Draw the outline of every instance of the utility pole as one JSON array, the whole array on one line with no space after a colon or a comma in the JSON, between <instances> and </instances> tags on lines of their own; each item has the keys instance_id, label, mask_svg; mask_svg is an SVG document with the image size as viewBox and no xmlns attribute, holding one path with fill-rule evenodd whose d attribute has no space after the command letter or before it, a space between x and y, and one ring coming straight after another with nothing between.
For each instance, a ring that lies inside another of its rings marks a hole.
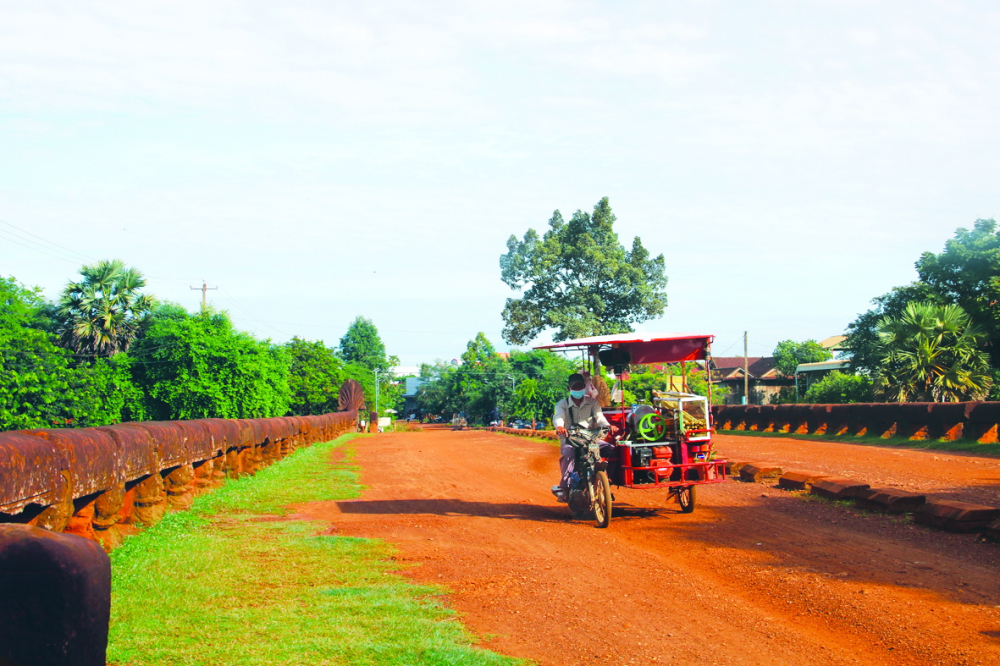
<instances>
[{"instance_id":1,"label":"utility pole","mask_svg":"<svg viewBox=\"0 0 1000 666\"><path fill-rule=\"evenodd\" d=\"M376 414L379 415L379 372L378 368L374 368L375 384L375 398Z\"/></svg>"},{"instance_id":2,"label":"utility pole","mask_svg":"<svg viewBox=\"0 0 1000 666\"><path fill-rule=\"evenodd\" d=\"M747 333L745 330L744 335L744 404L749 404L749 383L748 360L748 340Z\"/></svg>"},{"instance_id":3,"label":"utility pole","mask_svg":"<svg viewBox=\"0 0 1000 666\"><path fill-rule=\"evenodd\" d=\"M207 283L203 280L203 285L200 287L190 287L190 290L198 290L202 291L202 310L205 310L207 306L207 290L218 290L218 287L207 287Z\"/></svg>"}]
</instances>

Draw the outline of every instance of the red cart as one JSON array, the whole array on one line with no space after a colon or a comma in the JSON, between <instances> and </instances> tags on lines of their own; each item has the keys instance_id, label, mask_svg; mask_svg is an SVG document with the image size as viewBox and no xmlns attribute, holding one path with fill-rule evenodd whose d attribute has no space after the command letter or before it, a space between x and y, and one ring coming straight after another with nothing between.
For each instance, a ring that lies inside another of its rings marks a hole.
<instances>
[{"instance_id":1,"label":"red cart","mask_svg":"<svg viewBox=\"0 0 1000 666\"><path fill-rule=\"evenodd\" d=\"M675 498L684 513L693 512L695 505L695 486L726 481L725 461L715 458L712 441L713 428L709 397L696 395L687 391L687 363L709 360L713 335L656 334L633 333L583 338L536 347L565 352L581 352L585 364L593 368L597 363L614 369L616 377L622 377L630 365L681 363L680 385L653 392L643 404L604 408L605 417L618 430L601 449L610 483L621 487L641 489L668 489L668 501Z\"/></svg>"}]
</instances>

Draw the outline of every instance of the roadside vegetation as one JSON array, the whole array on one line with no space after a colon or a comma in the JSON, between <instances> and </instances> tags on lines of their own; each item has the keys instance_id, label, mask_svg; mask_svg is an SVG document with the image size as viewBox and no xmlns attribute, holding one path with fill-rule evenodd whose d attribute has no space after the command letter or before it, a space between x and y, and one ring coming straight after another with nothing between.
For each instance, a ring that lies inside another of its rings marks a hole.
<instances>
[{"instance_id":1,"label":"roadside vegetation","mask_svg":"<svg viewBox=\"0 0 1000 666\"><path fill-rule=\"evenodd\" d=\"M254 418L336 412L338 389L347 378L361 382L372 410L374 405L376 369L379 375L380 408L395 407L402 390L387 370L399 360L387 354L374 323L358 316L335 348L296 337L282 345L236 330L227 313L208 308L193 313L144 292L146 284L141 271L116 260L81 267L79 279L69 282L57 302L47 302L38 290L25 287L12 278L0 278L0 430L52 427L85 427L129 421L207 418Z\"/></svg>"},{"instance_id":2,"label":"roadside vegetation","mask_svg":"<svg viewBox=\"0 0 1000 666\"><path fill-rule=\"evenodd\" d=\"M391 546L378 541L324 534L324 524L288 518L291 504L356 498L361 490L353 460L353 434L306 448L252 476L229 481L220 489L197 498L191 510L168 515L162 522L131 538L112 553L113 595L108 664L135 666L298 665L510 665L524 663L473 647L471 636L441 602L441 589L411 584L399 575Z\"/></svg>"},{"instance_id":3,"label":"roadside vegetation","mask_svg":"<svg viewBox=\"0 0 1000 666\"><path fill-rule=\"evenodd\" d=\"M847 325L844 358L849 363L846 369L832 372L797 394L794 387L784 387L771 402L788 403L799 402L837 404L861 402L949 402L1000 399L1000 315L996 306L1000 299L1000 232L994 219L977 219L972 229L959 228L940 253L924 252L915 264L919 279L873 299L872 307ZM797 364L825 361L833 357L813 340L798 342L788 340L779 344L774 353L778 376L793 378Z\"/></svg>"}]
</instances>

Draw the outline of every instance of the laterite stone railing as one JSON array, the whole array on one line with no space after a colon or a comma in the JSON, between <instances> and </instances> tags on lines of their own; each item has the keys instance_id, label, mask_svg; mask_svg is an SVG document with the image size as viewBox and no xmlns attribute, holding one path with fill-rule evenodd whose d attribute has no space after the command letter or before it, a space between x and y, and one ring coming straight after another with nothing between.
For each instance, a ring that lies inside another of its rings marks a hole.
<instances>
[{"instance_id":1,"label":"laterite stone railing","mask_svg":"<svg viewBox=\"0 0 1000 666\"><path fill-rule=\"evenodd\" d=\"M221 419L125 423L97 428L45 429L0 432L0 523L24 523L53 531L75 534L98 541L107 551L120 543L124 535L157 522L167 510L189 508L195 495L219 484L223 478L252 474L302 446L331 439L357 427L357 411L310 416L239 420Z\"/></svg>"},{"instance_id":2,"label":"laterite stone railing","mask_svg":"<svg viewBox=\"0 0 1000 666\"><path fill-rule=\"evenodd\" d=\"M870 435L885 438L897 436L914 440L937 439L953 440L964 439L987 443L998 443L998 426L1000 422L1000 402L962 402L958 403L861 403L838 405L795 404L791 405L717 405L712 407L716 430L726 430L830 435Z\"/></svg>"}]
</instances>

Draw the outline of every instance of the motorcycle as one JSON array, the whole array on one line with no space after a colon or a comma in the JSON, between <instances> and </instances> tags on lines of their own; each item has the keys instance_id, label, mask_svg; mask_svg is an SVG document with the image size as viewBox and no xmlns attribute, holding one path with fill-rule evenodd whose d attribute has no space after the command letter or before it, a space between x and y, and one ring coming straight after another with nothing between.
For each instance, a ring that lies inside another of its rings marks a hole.
<instances>
[{"instance_id":1,"label":"motorcycle","mask_svg":"<svg viewBox=\"0 0 1000 666\"><path fill-rule=\"evenodd\" d=\"M606 528L610 522L612 511L613 498L607 472L607 462L600 458L600 443L607 434L607 429L585 429L571 426L567 431L567 441L574 449L574 470L569 477L567 498L568 504L575 518L582 518L591 514L599 528Z\"/></svg>"}]
</instances>

